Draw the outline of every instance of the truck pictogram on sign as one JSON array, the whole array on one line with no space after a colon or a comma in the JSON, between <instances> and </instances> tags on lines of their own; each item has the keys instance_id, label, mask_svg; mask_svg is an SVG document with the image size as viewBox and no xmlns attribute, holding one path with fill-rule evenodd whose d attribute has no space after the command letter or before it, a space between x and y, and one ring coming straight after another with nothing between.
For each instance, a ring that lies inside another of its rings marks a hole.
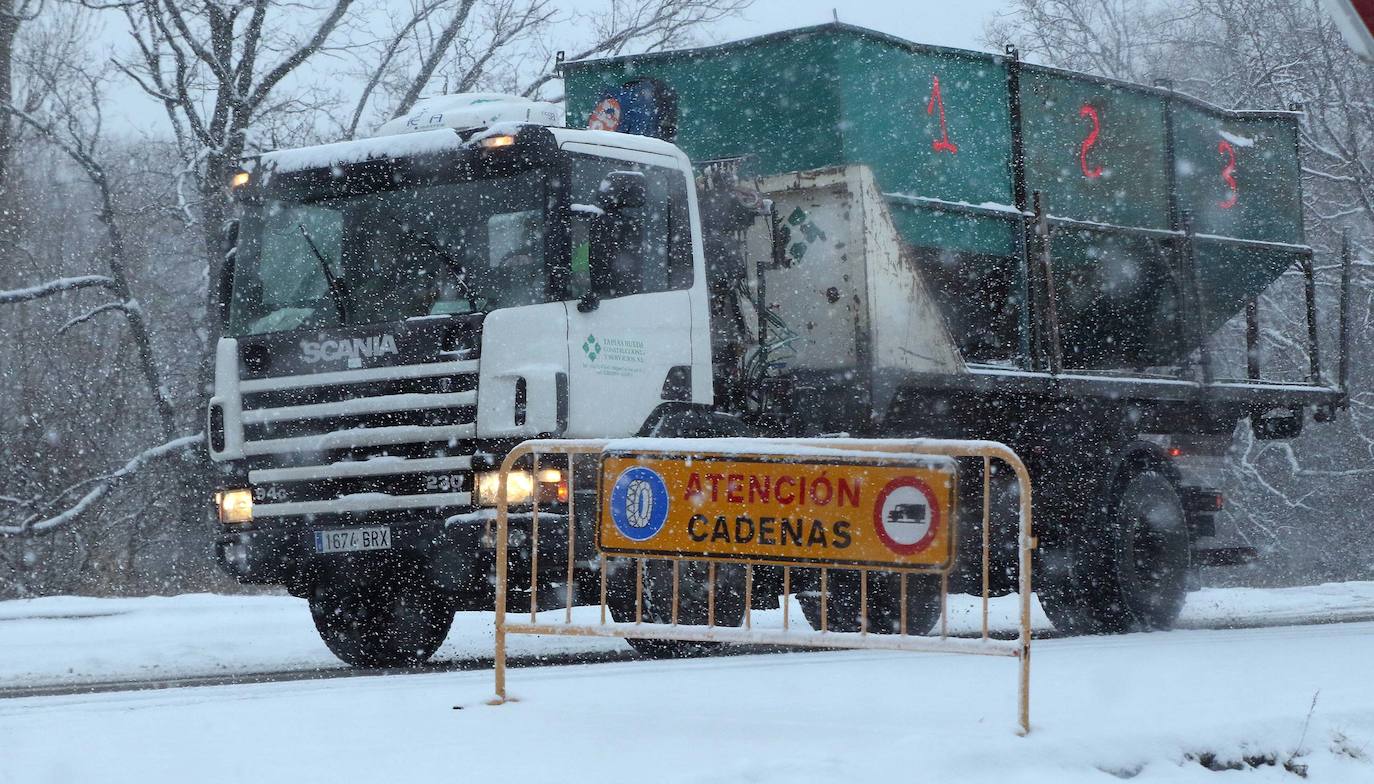
<instances>
[{"instance_id":1,"label":"truck pictogram on sign","mask_svg":"<svg viewBox=\"0 0 1374 784\"><path fill-rule=\"evenodd\" d=\"M934 542L942 524L938 501L934 492L927 484L914 477L901 477L891 481L879 492L874 511L874 531L885 546L899 555L911 555L922 551Z\"/></svg>"}]
</instances>

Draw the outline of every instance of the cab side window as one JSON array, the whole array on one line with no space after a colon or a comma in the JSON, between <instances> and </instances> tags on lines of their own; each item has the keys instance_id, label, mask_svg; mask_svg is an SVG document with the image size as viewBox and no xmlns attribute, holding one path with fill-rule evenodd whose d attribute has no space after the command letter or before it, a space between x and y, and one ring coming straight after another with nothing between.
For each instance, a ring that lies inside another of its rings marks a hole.
<instances>
[{"instance_id":1,"label":"cab side window","mask_svg":"<svg viewBox=\"0 0 1374 784\"><path fill-rule=\"evenodd\" d=\"M571 295L579 297L594 289L598 297L607 298L688 288L692 285L692 258L685 175L676 169L585 155L573 155L571 197L573 216ZM592 262L595 254L601 261L600 269Z\"/></svg>"}]
</instances>

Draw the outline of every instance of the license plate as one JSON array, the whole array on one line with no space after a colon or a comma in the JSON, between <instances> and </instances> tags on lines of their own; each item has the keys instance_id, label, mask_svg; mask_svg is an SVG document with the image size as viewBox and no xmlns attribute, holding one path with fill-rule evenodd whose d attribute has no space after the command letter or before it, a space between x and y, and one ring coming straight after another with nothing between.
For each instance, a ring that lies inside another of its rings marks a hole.
<instances>
[{"instance_id":1,"label":"license plate","mask_svg":"<svg viewBox=\"0 0 1374 784\"><path fill-rule=\"evenodd\" d=\"M314 532L316 553L355 552L359 551L391 549L391 532L389 527L368 527L348 529L324 530Z\"/></svg>"}]
</instances>

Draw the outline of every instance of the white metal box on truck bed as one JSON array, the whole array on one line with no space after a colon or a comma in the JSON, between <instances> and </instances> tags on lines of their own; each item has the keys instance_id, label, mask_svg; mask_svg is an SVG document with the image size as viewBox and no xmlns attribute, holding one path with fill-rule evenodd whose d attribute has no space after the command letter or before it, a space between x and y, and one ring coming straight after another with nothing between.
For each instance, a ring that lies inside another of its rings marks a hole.
<instances>
[{"instance_id":1,"label":"white metal box on truck bed","mask_svg":"<svg viewBox=\"0 0 1374 784\"><path fill-rule=\"evenodd\" d=\"M760 220L748 234L749 259L773 259L764 268L764 307L785 322L794 336L785 369L799 374L859 371L855 381L872 380L874 413L883 411L892 391L883 392L885 378L912 373L961 373L967 370L923 273L901 240L869 167L853 165L769 176L750 183L772 202L785 252L775 256L767 223ZM751 263L748 270L750 289L757 295L759 267Z\"/></svg>"}]
</instances>

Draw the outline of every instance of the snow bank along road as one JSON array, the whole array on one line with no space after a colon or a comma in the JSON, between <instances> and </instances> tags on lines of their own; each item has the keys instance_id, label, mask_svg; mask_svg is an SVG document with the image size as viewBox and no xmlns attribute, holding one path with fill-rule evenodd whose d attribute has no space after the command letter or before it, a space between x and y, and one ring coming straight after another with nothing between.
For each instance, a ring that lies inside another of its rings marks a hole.
<instances>
[{"instance_id":1,"label":"snow bank along road","mask_svg":"<svg viewBox=\"0 0 1374 784\"><path fill-rule=\"evenodd\" d=\"M66 597L0 602L0 696L24 696L80 687L110 689L136 684L170 686L233 680L269 680L354 674L332 656L316 636L304 601L284 596L188 596L121 599ZM1374 581L1280 589L1208 589L1191 594L1180 625L1186 628L1224 628L1374 619ZM601 661L634 658L621 640L570 637L544 638L513 636L509 640L511 656L528 661L537 658L557 664L588 656ZM493 647L491 613L462 613L436 659L443 668L488 667ZM951 596L951 630L957 634L976 634L980 612L979 600L965 596ZM992 600L993 627L1011 633L1016 627L1016 597ZM780 613L755 615L757 625L780 624ZM1037 613L1036 629L1043 633L1052 627ZM800 609L794 606L792 617L801 622ZM549 620L561 620L562 612L554 612Z\"/></svg>"},{"instance_id":2,"label":"snow bank along road","mask_svg":"<svg viewBox=\"0 0 1374 784\"><path fill-rule=\"evenodd\" d=\"M511 672L512 703L491 707L491 672L456 672L0 700L0 782L313 782L438 781L599 782L959 782L1206 782L1249 781L1374 782L1374 622L1059 639L1038 644L1034 661L1032 734L1022 739L1014 734L1016 665L1012 659L876 652L797 653L523 669Z\"/></svg>"}]
</instances>

